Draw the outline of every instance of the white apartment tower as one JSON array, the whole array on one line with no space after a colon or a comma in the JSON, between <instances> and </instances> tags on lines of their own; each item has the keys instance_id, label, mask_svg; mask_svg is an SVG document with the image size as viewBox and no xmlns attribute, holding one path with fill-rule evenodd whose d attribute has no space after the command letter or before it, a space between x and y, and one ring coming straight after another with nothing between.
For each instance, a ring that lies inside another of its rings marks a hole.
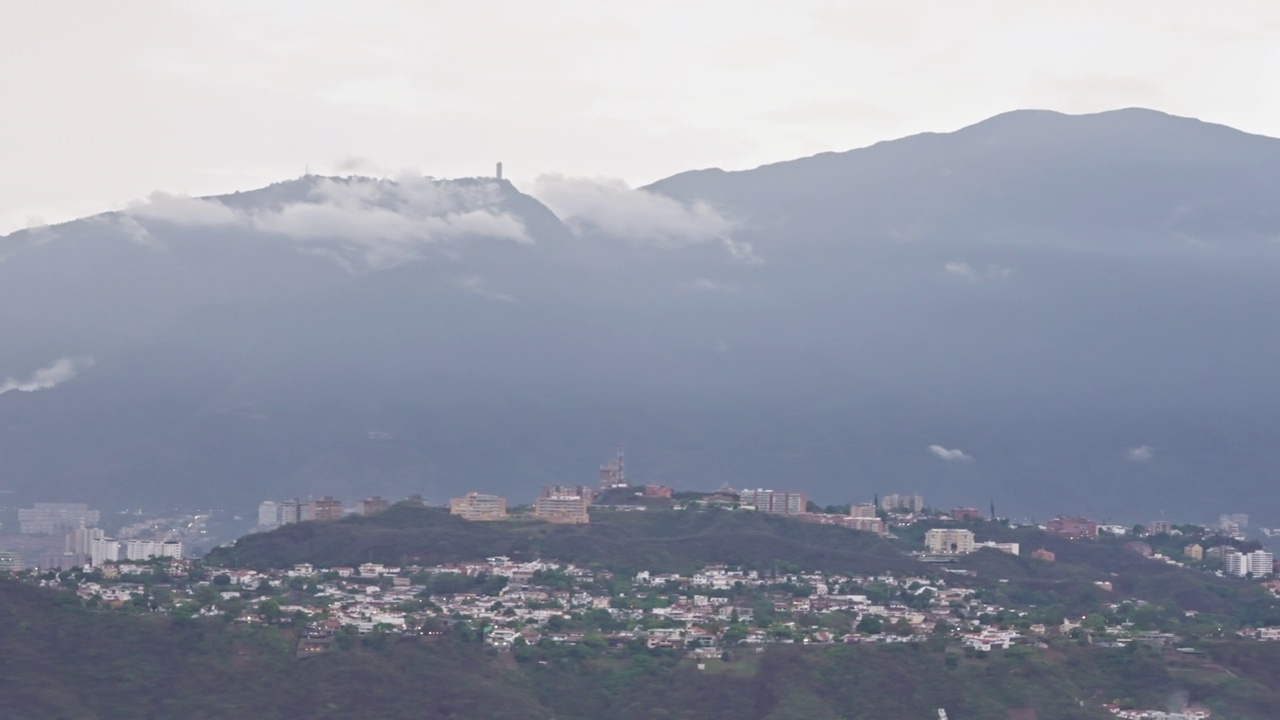
<instances>
[{"instance_id":1,"label":"white apartment tower","mask_svg":"<svg viewBox=\"0 0 1280 720\"><path fill-rule=\"evenodd\" d=\"M281 523L280 520L281 506L275 502L270 500L260 503L258 511L258 527L266 529L278 527Z\"/></svg>"}]
</instances>

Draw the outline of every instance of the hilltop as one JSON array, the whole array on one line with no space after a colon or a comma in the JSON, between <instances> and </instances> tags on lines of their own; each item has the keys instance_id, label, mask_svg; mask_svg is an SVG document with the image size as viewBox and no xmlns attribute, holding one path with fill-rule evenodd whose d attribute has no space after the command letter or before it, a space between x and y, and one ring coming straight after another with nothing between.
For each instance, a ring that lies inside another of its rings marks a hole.
<instances>
[{"instance_id":1,"label":"hilltop","mask_svg":"<svg viewBox=\"0 0 1280 720\"><path fill-rule=\"evenodd\" d=\"M385 513L326 523L311 522L285 526L272 532L245 536L230 547L214 550L209 561L236 567L284 567L303 562L327 566L354 566L364 562L419 565L480 560L494 555L526 560L548 558L585 565L596 565L631 573L643 570L666 572L688 571L707 564L724 563L765 570L778 566L847 572L911 571L920 567L894 546L872 534L810 524L760 513L723 511L691 512L657 510L634 512L593 511L590 525L558 525L530 519L514 519L502 522L467 522L440 509L398 505Z\"/></svg>"}]
</instances>

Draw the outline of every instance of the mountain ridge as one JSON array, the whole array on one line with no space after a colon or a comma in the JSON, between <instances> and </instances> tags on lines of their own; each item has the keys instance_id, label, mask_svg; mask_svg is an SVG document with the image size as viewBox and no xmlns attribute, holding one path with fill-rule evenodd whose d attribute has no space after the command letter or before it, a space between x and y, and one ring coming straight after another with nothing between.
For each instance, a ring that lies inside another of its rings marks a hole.
<instances>
[{"instance_id":1,"label":"mountain ridge","mask_svg":"<svg viewBox=\"0 0 1280 720\"><path fill-rule=\"evenodd\" d=\"M0 395L0 485L24 501L61 499L126 504L197 502L245 507L262 499L322 494L444 497L476 488L527 498L544 484L588 481L602 454L624 440L646 482L710 489L722 483L800 488L825 502L865 500L877 492L919 490L943 505L995 498L1014 513L1086 512L1106 518L1165 510L1208 514L1234 510L1275 472L1280 421L1266 359L1280 352L1280 337L1267 320L1280 303L1273 278L1280 238L1280 142L1146 110L1085 116L1015 112L966 128L736 172L673 176L641 192L594 184L585 200L558 212L503 180L341 180L313 176L229 196L193 198L159 195L137 207L56 227L38 243L28 234L0 239L23 247L0 264L0 374L20 381L60 358L92 356L96 362L58 387ZM1014 132L1025 124L1086 130ZM1137 134L1134 124L1177 129ZM948 461L928 448L960 449ZM1151 499L1162 483L1180 492Z\"/></svg>"}]
</instances>

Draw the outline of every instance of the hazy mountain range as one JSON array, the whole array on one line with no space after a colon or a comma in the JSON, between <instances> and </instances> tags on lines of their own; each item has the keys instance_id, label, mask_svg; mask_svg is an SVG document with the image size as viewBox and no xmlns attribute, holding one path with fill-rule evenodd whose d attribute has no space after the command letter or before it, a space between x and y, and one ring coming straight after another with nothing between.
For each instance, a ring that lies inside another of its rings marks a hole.
<instances>
[{"instance_id":1,"label":"hazy mountain range","mask_svg":"<svg viewBox=\"0 0 1280 720\"><path fill-rule=\"evenodd\" d=\"M808 490L821 504L868 500L876 493L919 490L933 506L995 502L1001 514L1200 519L1228 510L1274 518L1280 502L1271 489L1280 466L1280 281L1280 141L1142 109L1083 116L1020 110L948 134L928 134L736 172L692 170L635 191L611 181L547 177L526 193L499 179L300 178L248 192L200 200L159 194L124 211L0 237L0 487L16 500L83 500L107 506L243 506L268 498L424 494L434 502L473 488L529 499L543 483L593 483L596 466L625 442L633 481L706 489L727 484Z\"/></svg>"}]
</instances>

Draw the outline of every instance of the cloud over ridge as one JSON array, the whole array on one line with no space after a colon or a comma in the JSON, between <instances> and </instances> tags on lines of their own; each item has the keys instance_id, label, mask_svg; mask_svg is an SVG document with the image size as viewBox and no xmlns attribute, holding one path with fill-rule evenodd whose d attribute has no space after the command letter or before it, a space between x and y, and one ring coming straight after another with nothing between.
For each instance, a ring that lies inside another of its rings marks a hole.
<instances>
[{"instance_id":1,"label":"cloud over ridge","mask_svg":"<svg viewBox=\"0 0 1280 720\"><path fill-rule=\"evenodd\" d=\"M597 177L569 177L557 174L544 174L535 179L531 193L554 212L575 232L593 232L657 246L674 247L710 242L723 244L736 259L749 262L759 262L749 244L734 239L735 221L705 202L686 203L657 193L631 187L620 179Z\"/></svg>"},{"instance_id":2,"label":"cloud over ridge","mask_svg":"<svg viewBox=\"0 0 1280 720\"><path fill-rule=\"evenodd\" d=\"M0 383L0 396L13 392L35 392L55 387L73 378L85 369L92 367L95 361L91 356L68 357L59 358L48 366L36 370L28 379L20 380L9 377Z\"/></svg>"},{"instance_id":3,"label":"cloud over ridge","mask_svg":"<svg viewBox=\"0 0 1280 720\"><path fill-rule=\"evenodd\" d=\"M464 185L408 175L393 179L317 179L305 199L254 210L237 209L218 200L154 193L143 202L134 203L118 219L119 226L137 243L156 245L144 222L160 222L186 226L219 227L243 227L282 236L298 242L305 250L337 258L349 265L384 268L416 260L427 246L474 236L528 243L532 241L523 223L517 216L497 208L502 198L497 184Z\"/></svg>"}]
</instances>

